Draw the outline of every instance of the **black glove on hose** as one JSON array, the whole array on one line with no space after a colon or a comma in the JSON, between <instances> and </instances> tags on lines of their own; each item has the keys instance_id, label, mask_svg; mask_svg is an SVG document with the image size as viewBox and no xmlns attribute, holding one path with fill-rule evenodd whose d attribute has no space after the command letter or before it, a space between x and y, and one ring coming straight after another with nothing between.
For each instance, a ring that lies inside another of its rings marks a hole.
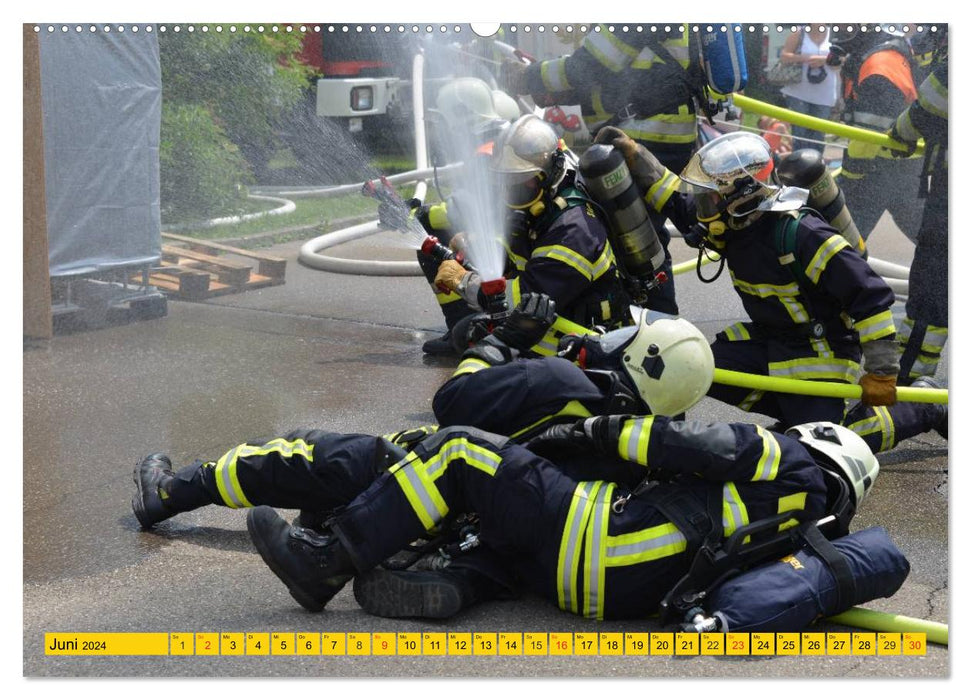
<instances>
[{"instance_id":1,"label":"black glove on hose","mask_svg":"<svg viewBox=\"0 0 971 700\"><path fill-rule=\"evenodd\" d=\"M520 303L511 313L508 319L491 333L499 340L509 346L521 350L527 350L535 345L544 337L556 318L555 303L548 295L536 293L526 293Z\"/></svg>"},{"instance_id":2,"label":"black glove on hose","mask_svg":"<svg viewBox=\"0 0 971 700\"><path fill-rule=\"evenodd\" d=\"M541 455L579 449L596 452L607 455L617 455L620 432L629 416L625 415L601 416L583 419L572 424L562 424L551 426L525 444L528 450Z\"/></svg>"}]
</instances>

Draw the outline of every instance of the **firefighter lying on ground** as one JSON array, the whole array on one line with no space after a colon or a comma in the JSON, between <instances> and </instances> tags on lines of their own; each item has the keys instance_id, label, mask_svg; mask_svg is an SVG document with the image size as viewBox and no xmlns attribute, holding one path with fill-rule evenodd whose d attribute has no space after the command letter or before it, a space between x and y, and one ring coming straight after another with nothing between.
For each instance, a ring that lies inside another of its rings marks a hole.
<instances>
[{"instance_id":1,"label":"firefighter lying on ground","mask_svg":"<svg viewBox=\"0 0 971 700\"><path fill-rule=\"evenodd\" d=\"M818 519L839 508L845 521L873 484L879 464L854 433L833 425L804 426L785 436L748 424L682 422L663 417L603 416L552 428L532 441L532 450L497 435L462 427L442 429L406 449L374 436L301 431L263 443L238 445L217 462L224 467L244 465L254 478L286 490L289 505L336 511L318 528L288 524L269 507L254 508L247 517L248 530L261 556L304 608L318 612L355 575L356 594L365 610L382 615L447 618L477 600L484 589L470 589L467 576L449 577L447 567L427 582L373 568L459 513L475 513L479 524L477 553L505 572L512 586L521 585L571 612L596 619L643 617L655 612L663 595L684 575L698 546L717 542L751 522L787 513L783 528ZM168 460L155 454L142 463L159 474L168 470ZM167 503L186 497L190 484L168 491ZM162 498L149 499L145 512L165 513ZM217 487L228 492L240 485L229 478ZM536 452L555 453L552 462Z\"/></svg>"},{"instance_id":2,"label":"firefighter lying on ground","mask_svg":"<svg viewBox=\"0 0 971 700\"><path fill-rule=\"evenodd\" d=\"M520 441L551 425L549 418L541 419L548 408L564 402L581 407L577 413L557 410L556 422L616 412L680 414L703 397L711 382L713 363L707 342L699 330L683 319L662 319L649 324L645 313L636 328L608 332L597 343L599 355L612 372L583 371L564 358L549 358L549 362L516 361L517 348L528 348L544 335L555 317L555 305L544 295L528 294L507 322L467 352L459 368L435 400L437 415L451 424L467 417L474 427L491 430L506 429ZM131 504L141 526L147 528L178 513L213 504L236 508L263 504L286 508L331 510L352 496L332 473L314 474L313 445L326 441L330 448L348 439L323 430L295 432L276 442L260 439L229 452L214 461L198 461L172 474L168 457L158 454L146 458L134 470L136 491ZM464 380L486 375L471 371L492 366L496 375L497 403L507 407L504 418L494 418L482 409L491 397L460 388ZM388 456L373 463L372 479L396 460L397 447L425 437L425 429L407 430L374 439L376 445L383 445ZM289 474L290 460L308 459L310 469ZM301 516L308 524L322 517L310 512ZM593 355L595 341L591 340L584 355ZM518 396L512 389L517 384L527 392ZM529 425L534 429L525 432L519 429ZM464 413L457 404L466 403Z\"/></svg>"},{"instance_id":3,"label":"firefighter lying on ground","mask_svg":"<svg viewBox=\"0 0 971 700\"><path fill-rule=\"evenodd\" d=\"M734 288L751 320L734 324L717 334L712 346L716 367L753 374L807 380L825 380L861 384L863 401L848 411L845 399L775 393L714 384L708 395L740 408L774 417L782 427L822 420L845 425L863 437L875 452L889 449L903 438L933 430L947 437L947 410L942 405L909 403L895 405L898 352L891 309L895 295L886 283L828 222L811 209L802 209L807 191L774 185L772 156L766 141L752 133L738 132L721 136L699 150L679 178L621 132L607 129L599 136L625 152L632 173L651 205L668 212L689 243L716 251L729 268ZM935 380L921 377L913 385L937 388ZM679 191L682 182L692 194Z\"/></svg>"}]
</instances>

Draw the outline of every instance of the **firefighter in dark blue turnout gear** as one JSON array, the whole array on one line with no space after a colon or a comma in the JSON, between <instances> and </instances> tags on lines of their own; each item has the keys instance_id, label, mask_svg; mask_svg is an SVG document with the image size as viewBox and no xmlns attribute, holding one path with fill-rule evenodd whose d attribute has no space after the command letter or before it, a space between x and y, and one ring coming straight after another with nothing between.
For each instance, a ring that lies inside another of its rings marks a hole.
<instances>
[{"instance_id":1,"label":"firefighter in dark blue turnout gear","mask_svg":"<svg viewBox=\"0 0 971 700\"><path fill-rule=\"evenodd\" d=\"M537 358L519 357L519 351L530 347L530 341L553 321L553 304L543 295L530 295L519 310L520 316L507 322L500 330L464 353L452 377L436 392L432 406L440 426L468 425L511 437L521 442L552 425L592 416L626 413L678 416L703 397L710 386L714 363L708 343L701 331L684 319L662 318L650 322L647 312L639 315L637 325L598 335L563 337L559 356ZM531 334L516 335L511 331L529 320L535 324Z\"/></svg>"},{"instance_id":2,"label":"firefighter in dark blue turnout gear","mask_svg":"<svg viewBox=\"0 0 971 700\"><path fill-rule=\"evenodd\" d=\"M686 25L661 32L610 31L608 25L599 25L585 36L576 51L569 55L528 65L511 63L506 64L508 91L519 94L530 94L539 105L579 105L591 134L606 124L615 125L637 142L647 147L667 167L677 173L684 168L694 151L698 134L695 97L703 98L696 88L700 59L691 55L690 28ZM647 308L670 314L678 314L670 256L667 252L670 236L664 225L666 218L663 213L649 209L653 226L666 252L666 261L660 269L669 277L668 281L650 291Z\"/></svg>"},{"instance_id":3,"label":"firefighter in dark blue turnout gear","mask_svg":"<svg viewBox=\"0 0 971 700\"><path fill-rule=\"evenodd\" d=\"M751 320L734 324L718 334L712 346L717 367L753 374L804 380L822 380L861 384L864 400L849 410L844 399L783 394L714 384L708 395L747 410L771 416L785 426L821 420L847 425L862 436L875 452L889 449L905 438L934 429L946 434L946 408L936 404L895 404L898 366L893 313L894 293L839 233L813 210L799 209L805 202L805 191L778 187L773 183L771 151L763 139L751 133L738 132L717 138L698 151L680 177L695 191L691 195L680 191L672 172L666 170L642 147L623 149L636 162L630 168L650 205L666 210L687 239L717 251L727 264L735 290Z\"/></svg>"},{"instance_id":4,"label":"firefighter in dark blue turnout gear","mask_svg":"<svg viewBox=\"0 0 971 700\"><path fill-rule=\"evenodd\" d=\"M918 88L918 99L899 115L889 133L892 138L913 148L922 136L925 141L925 152L918 196L926 199L910 273L910 286L906 309L907 314L900 339L902 349L900 377L903 382L913 382L917 377L935 375L948 335L948 61L947 34L946 29L936 48L930 74Z\"/></svg>"},{"instance_id":5,"label":"firefighter in dark blue turnout gear","mask_svg":"<svg viewBox=\"0 0 971 700\"><path fill-rule=\"evenodd\" d=\"M682 422L663 417L602 416L555 428L531 442L534 450L567 447L552 461L503 437L463 427L446 428L420 442L333 517L320 532L288 524L270 508L259 507L248 513L247 526L257 550L302 606L317 612L354 576L367 580L372 570L411 541L424 536L456 514L474 512L479 517L479 547L496 555L524 586L569 612L595 619L640 618L654 613L663 596L684 573L702 542L717 542L757 519L781 516L778 531L825 516L834 505L830 483L834 478L855 495L851 502L857 505L875 478L879 466L858 437L837 425L807 442L748 424ZM429 616L449 616L469 602L460 600L456 606L436 608ZM846 464L832 461L833 442L846 448ZM368 466L377 460L366 452L378 443L368 439L361 456ZM306 468L306 458L294 452L295 467ZM814 450L813 439L826 440L828 450Z\"/></svg>"},{"instance_id":6,"label":"firefighter in dark blue turnout gear","mask_svg":"<svg viewBox=\"0 0 971 700\"><path fill-rule=\"evenodd\" d=\"M509 126L496 142L490 166L498 181L507 213L506 270L507 285L505 294L508 308L515 308L527 292L543 293L552 298L561 317L587 328L595 326L614 328L630 324L629 300L618 275L616 261L607 236L607 225L597 213L589 196L576 181L576 159L564 146L550 126L533 115L526 115ZM481 283L488 281L454 261L448 260L439 265L435 283L458 294L473 309L482 309ZM555 347L555 337L546 343Z\"/></svg>"}]
</instances>

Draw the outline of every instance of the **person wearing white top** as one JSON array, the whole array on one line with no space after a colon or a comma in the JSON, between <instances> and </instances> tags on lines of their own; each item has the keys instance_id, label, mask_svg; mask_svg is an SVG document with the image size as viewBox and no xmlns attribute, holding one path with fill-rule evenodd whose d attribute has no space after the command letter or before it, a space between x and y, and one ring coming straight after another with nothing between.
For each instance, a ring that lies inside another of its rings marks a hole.
<instances>
[{"instance_id":1,"label":"person wearing white top","mask_svg":"<svg viewBox=\"0 0 971 700\"><path fill-rule=\"evenodd\" d=\"M780 54L780 62L802 64L804 68L799 82L783 87L781 91L786 98L788 108L814 117L829 118L838 99L839 67L825 64L830 48L830 30L828 25L811 25L792 33L787 39ZM822 153L824 149L823 132L796 125L792 125L793 148L813 148Z\"/></svg>"}]
</instances>

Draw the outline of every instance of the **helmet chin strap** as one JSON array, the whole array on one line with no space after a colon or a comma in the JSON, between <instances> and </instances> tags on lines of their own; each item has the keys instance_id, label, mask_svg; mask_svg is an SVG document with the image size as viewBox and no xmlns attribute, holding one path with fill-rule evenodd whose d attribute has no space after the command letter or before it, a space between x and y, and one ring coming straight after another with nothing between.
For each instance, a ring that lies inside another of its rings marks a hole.
<instances>
[{"instance_id":1,"label":"helmet chin strap","mask_svg":"<svg viewBox=\"0 0 971 700\"><path fill-rule=\"evenodd\" d=\"M741 217L733 216L729 216L726 223L728 227L733 230L741 230L746 228L759 219L765 213L760 210L755 210L750 213Z\"/></svg>"}]
</instances>

